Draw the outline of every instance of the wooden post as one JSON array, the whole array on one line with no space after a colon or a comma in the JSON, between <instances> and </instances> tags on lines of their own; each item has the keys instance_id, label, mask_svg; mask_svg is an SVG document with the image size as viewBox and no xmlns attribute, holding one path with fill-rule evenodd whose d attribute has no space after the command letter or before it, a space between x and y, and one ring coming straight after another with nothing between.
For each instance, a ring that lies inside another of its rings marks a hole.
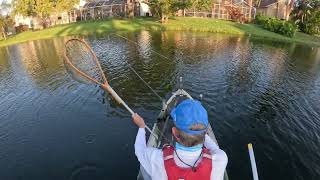
<instances>
[{"instance_id":1,"label":"wooden post","mask_svg":"<svg viewBox=\"0 0 320 180\"><path fill-rule=\"evenodd\" d=\"M213 18L214 10L214 3L212 1L211 12L211 18Z\"/></svg>"},{"instance_id":2,"label":"wooden post","mask_svg":"<svg viewBox=\"0 0 320 180\"><path fill-rule=\"evenodd\" d=\"M195 6L193 9L193 17L195 17Z\"/></svg>"},{"instance_id":3,"label":"wooden post","mask_svg":"<svg viewBox=\"0 0 320 180\"><path fill-rule=\"evenodd\" d=\"M217 18L219 17L215 15L217 15L216 9L217 10L216 8L217 4L215 4L214 7L214 17Z\"/></svg>"},{"instance_id":4,"label":"wooden post","mask_svg":"<svg viewBox=\"0 0 320 180\"><path fill-rule=\"evenodd\" d=\"M252 0L248 0L249 10L249 23L251 21L252 17L251 18L252 14Z\"/></svg>"},{"instance_id":5,"label":"wooden post","mask_svg":"<svg viewBox=\"0 0 320 180\"><path fill-rule=\"evenodd\" d=\"M220 19L221 12L220 11L220 5L219 3L218 12L218 19Z\"/></svg>"},{"instance_id":6,"label":"wooden post","mask_svg":"<svg viewBox=\"0 0 320 180\"><path fill-rule=\"evenodd\" d=\"M71 12L67 12L68 19L68 23L70 23L70 16ZM64 24L64 23L63 22L63 24Z\"/></svg>"},{"instance_id":7,"label":"wooden post","mask_svg":"<svg viewBox=\"0 0 320 180\"><path fill-rule=\"evenodd\" d=\"M125 17L127 17L127 5L126 3L124 8L125 10L124 9L125 12Z\"/></svg>"},{"instance_id":8,"label":"wooden post","mask_svg":"<svg viewBox=\"0 0 320 180\"><path fill-rule=\"evenodd\" d=\"M112 17L113 16L112 5L108 6L110 7L109 12L109 16Z\"/></svg>"},{"instance_id":9,"label":"wooden post","mask_svg":"<svg viewBox=\"0 0 320 180\"><path fill-rule=\"evenodd\" d=\"M80 6L80 20L83 21L82 6L81 8Z\"/></svg>"},{"instance_id":10,"label":"wooden post","mask_svg":"<svg viewBox=\"0 0 320 180\"><path fill-rule=\"evenodd\" d=\"M277 9L276 18L278 18L279 8L279 2L277 2Z\"/></svg>"}]
</instances>

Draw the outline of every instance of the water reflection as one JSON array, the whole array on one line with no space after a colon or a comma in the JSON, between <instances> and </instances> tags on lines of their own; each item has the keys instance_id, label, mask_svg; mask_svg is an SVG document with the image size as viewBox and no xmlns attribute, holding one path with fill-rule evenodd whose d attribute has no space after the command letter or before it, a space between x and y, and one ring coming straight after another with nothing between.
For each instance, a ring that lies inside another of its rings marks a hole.
<instances>
[{"instance_id":1,"label":"water reflection","mask_svg":"<svg viewBox=\"0 0 320 180\"><path fill-rule=\"evenodd\" d=\"M266 42L240 37L206 33L174 32L153 32L143 31L135 34L120 34L129 40L113 35L102 37L92 37L87 39L99 57L110 83L129 105L144 116L149 125L155 122L161 103L139 80L129 68L131 65L160 95L165 96L178 86L176 81L182 75L184 79L183 87L196 98L201 92L204 96L203 103L209 111L210 120L222 148L226 150L229 157L228 168L230 179L251 179L250 168L246 148L248 142L254 142L260 178L265 179L317 179L320 175L318 144L320 136L320 64L320 49L293 44ZM71 179L89 177L97 179L134 179L139 168L133 152L133 145L136 129L130 121L129 115L97 87L74 81L67 73L63 64L63 44L66 38L54 39L29 42L0 49L0 129L0 146L2 150L0 154L0 167L3 171L0 175L1 179Z\"/></svg>"}]
</instances>

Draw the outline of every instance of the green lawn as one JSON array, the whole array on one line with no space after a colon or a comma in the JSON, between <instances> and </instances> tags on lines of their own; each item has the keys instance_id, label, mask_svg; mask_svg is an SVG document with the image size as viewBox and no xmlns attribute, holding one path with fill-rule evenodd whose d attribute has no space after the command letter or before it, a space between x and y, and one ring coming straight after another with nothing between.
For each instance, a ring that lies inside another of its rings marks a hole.
<instances>
[{"instance_id":1,"label":"green lawn","mask_svg":"<svg viewBox=\"0 0 320 180\"><path fill-rule=\"evenodd\" d=\"M49 38L58 36L79 35L87 35L99 33L99 34L104 33L121 31L125 31L152 30L198 31L242 35L248 35L254 38L266 39L279 41L294 42L302 43L315 46L320 46L320 38L301 33L297 33L292 39L263 29L253 24L241 24L228 21L202 18L178 18L170 19L167 24L162 24L153 18L136 18L134 19L114 19L99 21L91 21L74 23L52 27L44 30L31 32L33 31L24 32L8 38L9 39L0 41L0 46L5 46L22 42L33 40Z\"/></svg>"}]
</instances>

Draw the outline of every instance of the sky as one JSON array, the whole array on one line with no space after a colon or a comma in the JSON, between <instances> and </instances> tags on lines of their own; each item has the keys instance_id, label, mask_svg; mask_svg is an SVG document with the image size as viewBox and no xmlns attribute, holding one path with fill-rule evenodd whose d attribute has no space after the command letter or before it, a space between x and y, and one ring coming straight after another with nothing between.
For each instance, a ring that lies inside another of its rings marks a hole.
<instances>
[{"instance_id":1,"label":"sky","mask_svg":"<svg viewBox=\"0 0 320 180\"><path fill-rule=\"evenodd\" d=\"M0 0L0 4L2 4L3 1L5 1L9 3L11 3L11 0Z\"/></svg>"},{"instance_id":2,"label":"sky","mask_svg":"<svg viewBox=\"0 0 320 180\"><path fill-rule=\"evenodd\" d=\"M0 0L0 7L3 2L11 3L11 0ZM2 10L0 11L1 15L5 15L8 14L7 10ZM1 7L0 9L2 9Z\"/></svg>"}]
</instances>

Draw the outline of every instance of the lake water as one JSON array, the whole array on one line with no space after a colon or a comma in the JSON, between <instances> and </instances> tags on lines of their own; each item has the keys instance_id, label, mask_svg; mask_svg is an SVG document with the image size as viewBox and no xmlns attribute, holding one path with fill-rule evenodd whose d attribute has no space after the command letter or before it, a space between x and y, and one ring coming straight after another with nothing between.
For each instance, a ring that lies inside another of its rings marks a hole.
<instances>
[{"instance_id":1,"label":"lake water","mask_svg":"<svg viewBox=\"0 0 320 180\"><path fill-rule=\"evenodd\" d=\"M252 179L247 148L247 143L253 142L260 179L265 180L277 179L286 180L315 180L320 178L320 49L296 44L288 44L276 42L267 42L241 37L235 37L218 34L181 32L143 32L122 35L139 44L139 46L115 36L91 37L88 40L100 58L107 77L114 88L133 109L141 114L150 126L155 122L162 103L141 82L128 67L129 63L163 98L178 87L177 78L181 75L184 79L183 86L193 97L199 97L200 93L204 95L203 104L207 108L212 126L222 149L226 151L229 161L227 169L230 179ZM95 179L135 179L138 172L139 164L134 154L133 146L137 129L132 122L129 114L96 86L77 82L68 75L63 63L64 41L69 38L55 38L24 43L0 49L0 179L8 180L29 179L35 180L50 179L54 180Z\"/></svg>"}]
</instances>

